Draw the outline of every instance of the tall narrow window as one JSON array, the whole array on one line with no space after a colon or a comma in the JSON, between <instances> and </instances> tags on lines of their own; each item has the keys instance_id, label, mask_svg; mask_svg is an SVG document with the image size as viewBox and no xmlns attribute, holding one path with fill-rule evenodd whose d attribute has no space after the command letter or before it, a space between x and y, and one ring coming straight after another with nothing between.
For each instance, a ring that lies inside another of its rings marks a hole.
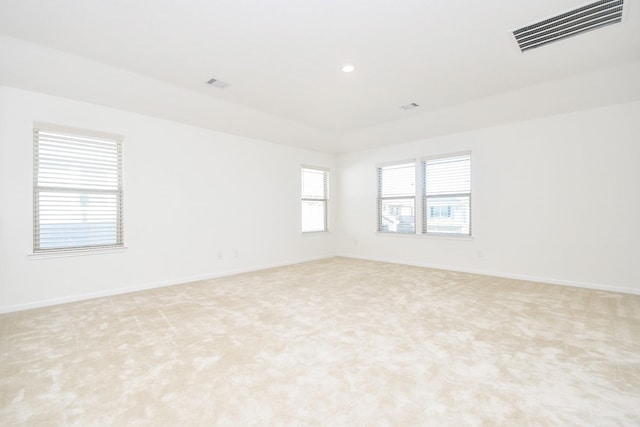
<instances>
[{"instance_id":1,"label":"tall narrow window","mask_svg":"<svg viewBox=\"0 0 640 427\"><path fill-rule=\"evenodd\" d=\"M423 233L432 234L465 235L471 235L470 208L471 189L470 164L470 154L463 154L422 160L423 192L422 203L423 207L422 211L423 217L422 223Z\"/></svg>"},{"instance_id":2,"label":"tall narrow window","mask_svg":"<svg viewBox=\"0 0 640 427\"><path fill-rule=\"evenodd\" d=\"M56 251L67 251L123 247L123 218L122 202L123 196L122 173L122 141L120 137L88 134L35 127L34 135L34 253Z\"/></svg>"},{"instance_id":3,"label":"tall narrow window","mask_svg":"<svg viewBox=\"0 0 640 427\"><path fill-rule=\"evenodd\" d=\"M328 230L328 191L329 169L302 166L302 179L301 192L302 199L301 206L302 232L315 232Z\"/></svg>"},{"instance_id":4,"label":"tall narrow window","mask_svg":"<svg viewBox=\"0 0 640 427\"><path fill-rule=\"evenodd\" d=\"M378 231L382 232L405 233L415 233L415 162L406 162L384 166L377 167L378 181Z\"/></svg>"}]
</instances>

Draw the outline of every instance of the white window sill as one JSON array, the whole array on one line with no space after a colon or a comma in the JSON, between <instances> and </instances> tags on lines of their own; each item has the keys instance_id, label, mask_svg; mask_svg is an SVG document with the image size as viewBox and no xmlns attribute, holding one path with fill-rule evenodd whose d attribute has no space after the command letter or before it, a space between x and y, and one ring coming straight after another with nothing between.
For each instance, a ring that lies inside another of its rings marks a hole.
<instances>
[{"instance_id":1,"label":"white window sill","mask_svg":"<svg viewBox=\"0 0 640 427\"><path fill-rule=\"evenodd\" d=\"M59 251L44 252L29 254L27 255L28 259L33 260L56 258L73 257L82 256L97 255L117 253L121 253L126 251L128 247L124 247L120 248L115 248L93 249L81 250Z\"/></svg>"},{"instance_id":2,"label":"white window sill","mask_svg":"<svg viewBox=\"0 0 640 427\"><path fill-rule=\"evenodd\" d=\"M386 236L406 238L432 239L447 240L470 241L474 240L473 235L456 235L431 233L427 234L421 233L406 233L384 232L378 232L380 231L374 233L379 236Z\"/></svg>"},{"instance_id":3,"label":"white window sill","mask_svg":"<svg viewBox=\"0 0 640 427\"><path fill-rule=\"evenodd\" d=\"M316 231L304 231L300 233L304 236L307 235L315 235L328 234L331 232L328 230L320 230Z\"/></svg>"}]
</instances>

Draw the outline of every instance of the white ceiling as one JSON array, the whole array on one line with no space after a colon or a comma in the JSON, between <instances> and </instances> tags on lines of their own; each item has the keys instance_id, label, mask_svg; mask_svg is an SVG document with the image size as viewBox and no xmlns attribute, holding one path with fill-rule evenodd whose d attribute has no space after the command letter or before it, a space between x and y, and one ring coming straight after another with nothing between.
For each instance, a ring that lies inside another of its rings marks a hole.
<instances>
[{"instance_id":1,"label":"white ceiling","mask_svg":"<svg viewBox=\"0 0 640 427\"><path fill-rule=\"evenodd\" d=\"M582 0L501 1L389 0L181 0L0 0L0 54L0 83L103 104L277 142L331 152L339 152L402 141L402 136L375 137L381 128L396 129L404 123L423 123L421 131L410 137L424 137L502 122L498 111L488 119L452 122L444 128L435 119L447 114L454 118L460 105L469 117L508 102L529 105L516 94L528 87L530 96L545 90L560 94L571 76L582 75L596 85L612 77L601 70L619 70L622 65L640 61L640 7L637 0L626 0L623 22L521 54L509 31L584 4ZM630 91L619 90L619 98L603 97L601 102L619 102L640 96L637 83ZM586 100L579 97L561 109L577 109L598 104L599 93ZM212 77L231 83L231 87L221 90L204 84ZM348 75L340 70L343 64L352 63L357 69ZM398 107L413 101L421 106L409 112ZM512 103L501 108L506 113L515 109ZM628 70L618 72L637 82ZM516 117L521 120L541 113L537 112Z\"/></svg>"}]
</instances>

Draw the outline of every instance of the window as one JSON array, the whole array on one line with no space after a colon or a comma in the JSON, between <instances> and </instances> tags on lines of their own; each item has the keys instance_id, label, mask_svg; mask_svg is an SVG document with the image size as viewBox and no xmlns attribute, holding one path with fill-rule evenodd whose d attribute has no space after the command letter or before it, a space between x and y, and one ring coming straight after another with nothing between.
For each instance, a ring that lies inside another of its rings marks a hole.
<instances>
[{"instance_id":1,"label":"window","mask_svg":"<svg viewBox=\"0 0 640 427\"><path fill-rule=\"evenodd\" d=\"M302 166L302 179L301 192L302 200L301 204L302 232L315 232L328 230L328 223L327 219L328 213L328 189L329 169Z\"/></svg>"},{"instance_id":2,"label":"window","mask_svg":"<svg viewBox=\"0 0 640 427\"><path fill-rule=\"evenodd\" d=\"M422 202L423 206L423 212L422 233L435 233L457 235L470 235L470 198L471 194L470 177L470 153L422 160L423 192Z\"/></svg>"},{"instance_id":3,"label":"window","mask_svg":"<svg viewBox=\"0 0 640 427\"><path fill-rule=\"evenodd\" d=\"M71 130L58 130L48 126L35 126L34 134L34 253L123 247L122 137L94 134L90 132L78 132Z\"/></svg>"},{"instance_id":4,"label":"window","mask_svg":"<svg viewBox=\"0 0 640 427\"><path fill-rule=\"evenodd\" d=\"M377 167L377 187L378 191L377 206L378 231L387 233L465 235L471 235L470 206L471 195L470 180L470 152L425 159L419 162L413 161L398 162ZM420 183L419 191L416 187L416 182ZM416 203L418 195L420 202Z\"/></svg>"},{"instance_id":5,"label":"window","mask_svg":"<svg viewBox=\"0 0 640 427\"><path fill-rule=\"evenodd\" d=\"M378 232L404 233L415 233L415 162L405 162L386 166L381 166L377 168L378 201Z\"/></svg>"}]
</instances>

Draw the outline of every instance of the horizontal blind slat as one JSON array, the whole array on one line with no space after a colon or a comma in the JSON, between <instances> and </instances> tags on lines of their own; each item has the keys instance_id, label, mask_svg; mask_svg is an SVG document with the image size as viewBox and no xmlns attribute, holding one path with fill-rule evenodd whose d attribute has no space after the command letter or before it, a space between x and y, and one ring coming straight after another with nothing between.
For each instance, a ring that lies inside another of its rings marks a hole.
<instances>
[{"instance_id":1,"label":"horizontal blind slat","mask_svg":"<svg viewBox=\"0 0 640 427\"><path fill-rule=\"evenodd\" d=\"M402 233L415 233L415 162L405 162L377 167L378 193L377 213L378 221L377 229L381 232Z\"/></svg>"},{"instance_id":2,"label":"horizontal blind slat","mask_svg":"<svg viewBox=\"0 0 640 427\"><path fill-rule=\"evenodd\" d=\"M400 196L404 196L415 195L415 163L404 163L401 164L386 166L378 168L378 192L381 197Z\"/></svg>"},{"instance_id":3,"label":"horizontal blind slat","mask_svg":"<svg viewBox=\"0 0 640 427\"><path fill-rule=\"evenodd\" d=\"M423 233L432 233L462 235L470 235L470 194L471 190L470 155L460 155L426 160L422 162L424 185L422 204L422 223Z\"/></svg>"},{"instance_id":4,"label":"horizontal blind slat","mask_svg":"<svg viewBox=\"0 0 640 427\"><path fill-rule=\"evenodd\" d=\"M34 251L68 250L81 248L108 247L122 247L122 150L120 141L101 138L35 129L34 134Z\"/></svg>"}]
</instances>

